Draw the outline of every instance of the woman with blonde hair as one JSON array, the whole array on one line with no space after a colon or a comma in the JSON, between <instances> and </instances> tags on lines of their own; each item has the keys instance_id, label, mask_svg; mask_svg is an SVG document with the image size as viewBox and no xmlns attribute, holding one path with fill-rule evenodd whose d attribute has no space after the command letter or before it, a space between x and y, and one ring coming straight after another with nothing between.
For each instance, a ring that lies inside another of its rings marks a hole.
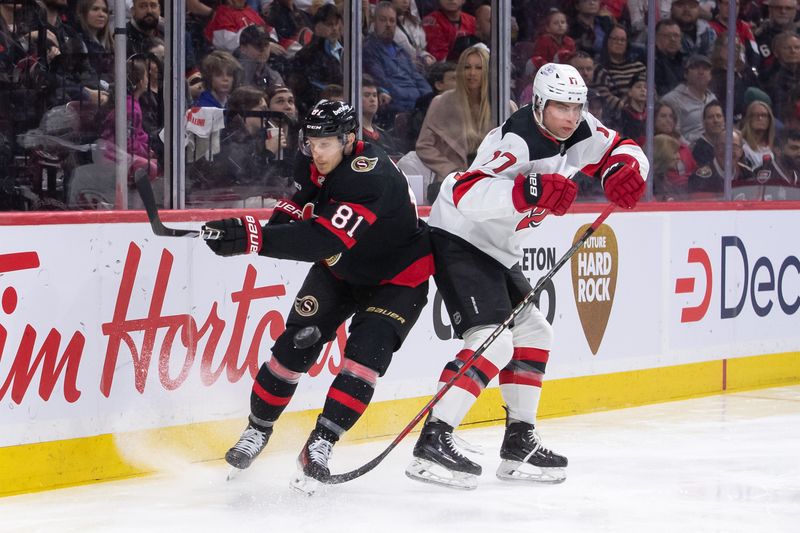
<instances>
[{"instance_id":1,"label":"woman with blonde hair","mask_svg":"<svg viewBox=\"0 0 800 533\"><path fill-rule=\"evenodd\" d=\"M434 98L425 117L416 146L417 155L424 164L435 173L436 179L429 191L428 200L432 203L440 185L446 176L453 172L466 170L470 165L482 140L491 128L491 119L489 95L489 51L485 45L479 44L468 48L460 55L456 70L456 87ZM510 109L516 111L516 105L510 101Z\"/></svg>"},{"instance_id":2,"label":"woman with blonde hair","mask_svg":"<svg viewBox=\"0 0 800 533\"><path fill-rule=\"evenodd\" d=\"M761 166L765 155L774 159L773 149L775 137L775 120L770 106L763 101L755 100L748 105L742 123L741 132L744 143L745 162L749 167L754 168Z\"/></svg>"}]
</instances>

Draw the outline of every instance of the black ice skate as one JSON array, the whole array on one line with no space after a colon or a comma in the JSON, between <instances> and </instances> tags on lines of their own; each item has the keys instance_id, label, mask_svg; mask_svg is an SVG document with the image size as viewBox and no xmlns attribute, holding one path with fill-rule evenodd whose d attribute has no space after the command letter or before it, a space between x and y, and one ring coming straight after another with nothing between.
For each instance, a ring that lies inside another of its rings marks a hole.
<instances>
[{"instance_id":1,"label":"black ice skate","mask_svg":"<svg viewBox=\"0 0 800 533\"><path fill-rule=\"evenodd\" d=\"M453 439L453 428L445 422L429 419L425 424L413 451L414 459L406 470L406 475L412 479L442 485L450 488L470 490L477 488L477 478L482 472L481 466L468 459L455 445Z\"/></svg>"},{"instance_id":2,"label":"black ice skate","mask_svg":"<svg viewBox=\"0 0 800 533\"><path fill-rule=\"evenodd\" d=\"M328 462L334 443L326 439L316 428L310 435L297 460L298 471L290 483L291 487L300 492L309 495L314 494L321 484L325 484L330 476Z\"/></svg>"},{"instance_id":3,"label":"black ice skate","mask_svg":"<svg viewBox=\"0 0 800 533\"><path fill-rule=\"evenodd\" d=\"M234 468L228 476L229 480L233 478L239 471L248 468L265 447L273 431L271 427L262 430L249 423L236 444L228 450L225 456L226 462Z\"/></svg>"},{"instance_id":4,"label":"black ice skate","mask_svg":"<svg viewBox=\"0 0 800 533\"><path fill-rule=\"evenodd\" d=\"M542 445L540 437L532 424L508 419L503 443L501 447L500 454L502 460L496 472L497 477L502 480L523 481L542 483L562 483L566 478L567 458L553 452Z\"/></svg>"}]
</instances>

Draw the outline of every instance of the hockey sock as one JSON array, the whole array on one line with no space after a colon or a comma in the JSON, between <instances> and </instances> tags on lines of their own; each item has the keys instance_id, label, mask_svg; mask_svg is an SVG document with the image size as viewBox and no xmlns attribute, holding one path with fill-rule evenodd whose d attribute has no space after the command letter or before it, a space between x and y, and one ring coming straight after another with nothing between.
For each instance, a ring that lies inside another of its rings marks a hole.
<instances>
[{"instance_id":1,"label":"hockey sock","mask_svg":"<svg viewBox=\"0 0 800 533\"><path fill-rule=\"evenodd\" d=\"M264 363L261 367L252 388L251 397L251 422L263 426L270 425L279 418L291 399L297 387L301 373L292 371L280 364L274 356L268 362Z\"/></svg>"},{"instance_id":2,"label":"hockey sock","mask_svg":"<svg viewBox=\"0 0 800 533\"><path fill-rule=\"evenodd\" d=\"M495 340L462 376L456 381L454 385L434 407L432 411L432 417L445 422L455 428L459 425L471 406L487 385L499 373L499 365L507 362L512 351L512 333L507 330L498 335ZM465 336L465 346L457 355L455 359L447 363L440 377L439 384L440 388L456 374L479 346L485 341L494 330L493 325L469 332Z\"/></svg>"},{"instance_id":3,"label":"hockey sock","mask_svg":"<svg viewBox=\"0 0 800 533\"><path fill-rule=\"evenodd\" d=\"M500 373L499 381L501 393L508 407L508 415L510 419L535 424L546 365L549 357L549 351L536 348L522 347L515 347L513 353L513 359Z\"/></svg>"},{"instance_id":4,"label":"hockey sock","mask_svg":"<svg viewBox=\"0 0 800 533\"><path fill-rule=\"evenodd\" d=\"M352 427L364 412L371 400L378 377L378 373L374 370L350 359L345 358L343 367L332 383L320 417L317 424L319 430L321 425L331 433L324 432L335 440Z\"/></svg>"}]
</instances>

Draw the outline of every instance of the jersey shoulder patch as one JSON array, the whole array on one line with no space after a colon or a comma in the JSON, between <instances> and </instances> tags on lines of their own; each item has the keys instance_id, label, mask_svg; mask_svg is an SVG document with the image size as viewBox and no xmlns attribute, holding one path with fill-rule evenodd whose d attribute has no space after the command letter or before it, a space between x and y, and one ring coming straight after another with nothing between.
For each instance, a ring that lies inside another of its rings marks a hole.
<instances>
[{"instance_id":1,"label":"jersey shoulder patch","mask_svg":"<svg viewBox=\"0 0 800 533\"><path fill-rule=\"evenodd\" d=\"M378 162L379 157L367 157L363 155L359 155L352 160L350 166L353 171L361 173L368 172L372 171L376 166Z\"/></svg>"}]
</instances>

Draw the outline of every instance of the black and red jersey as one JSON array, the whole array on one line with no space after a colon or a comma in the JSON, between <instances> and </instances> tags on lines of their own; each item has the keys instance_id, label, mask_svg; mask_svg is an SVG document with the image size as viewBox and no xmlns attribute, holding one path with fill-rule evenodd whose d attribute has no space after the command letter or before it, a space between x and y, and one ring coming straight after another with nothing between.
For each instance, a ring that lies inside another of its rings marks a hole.
<instances>
[{"instance_id":1,"label":"black and red jersey","mask_svg":"<svg viewBox=\"0 0 800 533\"><path fill-rule=\"evenodd\" d=\"M315 217L309 220L281 223L289 220L284 212L277 212L263 229L264 242L261 254L276 258L306 261L323 261L335 276L355 285L377 285L387 283L415 287L425 281L433 272L433 263L426 224L417 217L417 209L405 177L380 147L358 141L352 155L346 155L341 163L327 176L320 175L310 157L300 155L295 173L297 191L291 201L298 207L313 201Z\"/></svg>"}]
</instances>

